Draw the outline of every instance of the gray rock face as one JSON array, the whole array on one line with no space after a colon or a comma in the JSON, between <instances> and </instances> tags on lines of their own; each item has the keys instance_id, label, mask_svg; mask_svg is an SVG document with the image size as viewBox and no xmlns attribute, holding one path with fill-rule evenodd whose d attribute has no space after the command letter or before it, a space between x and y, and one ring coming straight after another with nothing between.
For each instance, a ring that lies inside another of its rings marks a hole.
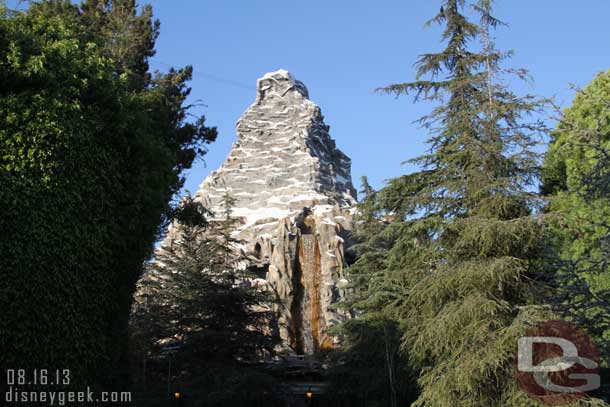
<instances>
[{"instance_id":1,"label":"gray rock face","mask_svg":"<svg viewBox=\"0 0 610 407\"><path fill-rule=\"evenodd\" d=\"M237 123L237 140L224 164L217 170L211 173L202 185L198 195L207 203L213 204L229 189L243 215L253 220L249 212L253 211L262 216L266 213L260 209L269 208L269 216L285 215L296 209L321 204L337 204L341 206L351 206L354 202L355 192L351 182L349 158L338 149L328 133L329 127L325 125L319 107L309 100L307 90L301 82L294 80L288 72L281 70L266 75L258 80L256 101L246 111Z\"/></svg>"},{"instance_id":2,"label":"gray rock face","mask_svg":"<svg viewBox=\"0 0 610 407\"><path fill-rule=\"evenodd\" d=\"M220 214L222 197L227 191L236 201L233 215L241 220L233 235L245 243L234 249L240 251L242 260L239 266L255 269L259 274L256 284L275 291L278 301L275 307L277 318L274 324L284 343L296 352L310 354L319 349L332 346L334 340L326 333L326 329L347 317L329 307L345 295L344 258L345 243L348 238L356 194L351 181L350 159L338 149L329 135L329 127L325 124L319 107L309 100L307 88L284 70L269 73L257 81L257 99L237 122L237 140L226 160L218 170L212 172L201 185L194 198Z\"/></svg>"}]
</instances>

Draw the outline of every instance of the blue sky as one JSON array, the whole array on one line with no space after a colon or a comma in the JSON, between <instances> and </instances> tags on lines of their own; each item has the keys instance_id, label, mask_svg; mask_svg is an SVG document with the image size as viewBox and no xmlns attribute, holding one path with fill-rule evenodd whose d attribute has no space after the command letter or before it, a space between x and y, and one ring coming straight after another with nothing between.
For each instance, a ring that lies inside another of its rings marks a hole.
<instances>
[{"instance_id":1,"label":"blue sky","mask_svg":"<svg viewBox=\"0 0 610 407\"><path fill-rule=\"evenodd\" d=\"M219 128L219 140L211 146L204 163L199 161L188 173L185 188L195 191L207 174L223 162L235 139L235 122L254 99L256 79L269 71L285 68L308 87L311 99L320 106L339 148L352 158L352 175L356 185L361 175L367 175L375 187L382 186L384 180L411 170L400 163L425 151L426 133L412 122L429 111L430 106L413 104L410 98L375 94L374 89L391 83L408 81L414 78L413 65L419 54L440 49L438 28L424 28L424 24L439 8L440 2L432 0L381 0L377 1L341 0L310 0L306 2L267 0L203 0L153 0L152 4L162 25L153 67L166 70L166 64L177 66L192 64L196 71L192 85L194 99L201 99L208 107L197 110L207 116L208 123ZM610 0L587 0L580 2L549 0L497 0L497 14L511 25L496 34L500 48L515 49L516 55L509 64L528 68L535 79L529 86L517 85L517 90L555 97L560 104L569 104L573 96L569 84L586 85L597 72L610 68Z\"/></svg>"},{"instance_id":2,"label":"blue sky","mask_svg":"<svg viewBox=\"0 0 610 407\"><path fill-rule=\"evenodd\" d=\"M439 10L440 0L380 0L376 1L344 0L309 0L305 2L270 0L151 0L156 15L161 21L161 35L157 44L157 54L151 62L153 68L164 70L170 65L178 67L189 64L194 65L193 100L200 100L207 105L194 110L206 115L209 124L219 127L219 140L211 146L204 163L200 161L187 174L186 188L194 192L207 174L223 162L235 139L235 122L254 99L256 79L269 71L285 68L307 85L312 100L320 106L339 148L352 158L352 176L357 186L361 175L368 175L373 185L379 188L384 180L413 169L400 163L425 151L426 133L412 122L429 111L430 106L412 103L411 98L376 94L373 89L392 83L409 81L414 78L413 64L421 53L440 49L438 29L423 27L426 20ZM535 80L529 86L517 85L518 90L548 96L556 96L559 104L568 105L573 97L569 84L586 85L598 71L610 69L610 0L585 0L578 2L563 0L497 0L496 14L511 25L497 32L498 47L516 50L510 65L529 69Z\"/></svg>"}]
</instances>

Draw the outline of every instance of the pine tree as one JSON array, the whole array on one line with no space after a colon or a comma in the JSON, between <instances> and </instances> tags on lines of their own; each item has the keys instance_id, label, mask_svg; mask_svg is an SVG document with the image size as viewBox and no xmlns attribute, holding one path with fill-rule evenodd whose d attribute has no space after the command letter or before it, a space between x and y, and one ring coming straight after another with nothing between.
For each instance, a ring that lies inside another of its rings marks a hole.
<instances>
[{"instance_id":1,"label":"pine tree","mask_svg":"<svg viewBox=\"0 0 610 407\"><path fill-rule=\"evenodd\" d=\"M438 102L437 108L419 121L430 134L429 153L412 160L422 170L392 180L379 193L379 208L392 218L384 233L391 238L385 267L375 279L389 281L392 287L383 290L389 312L402 320L407 328L403 340L404 349L423 367L419 381L421 392L415 406L530 406L536 404L516 387L512 369L517 339L528 326L551 314L545 308L548 291L543 279L542 257L546 248L545 224L537 209L539 201L532 191L537 175L538 157L532 150L546 130L541 121L527 122L528 117L537 114L543 105L533 96L517 97L501 82L501 61L511 54L496 50L491 39L491 30L502 23L491 15L491 1L478 1L473 10L481 16L481 23L473 23L467 17L465 0L444 0L439 13L430 21L444 26L442 38L446 45L442 52L423 54L417 64L418 70L415 82L391 85L380 91L397 95L414 94L416 99ZM524 78L526 71L511 71ZM370 285L373 293L381 288Z\"/></svg>"},{"instance_id":2,"label":"pine tree","mask_svg":"<svg viewBox=\"0 0 610 407\"><path fill-rule=\"evenodd\" d=\"M392 407L414 400L416 386L413 379L414 373L407 361L407 357L399 353L401 330L399 321L382 306L389 301L388 289L394 289L396 296L400 295L389 280L380 272L386 268L388 263L387 252L393 239L385 233L389 224L388 219L382 219L383 215L379 210L378 195L369 183L367 177L362 177L361 199L354 220L355 225L352 238L355 243L350 249L357 261L347 269L349 275L351 294L340 306L349 311L358 318L349 320L334 328L333 332L342 338L342 347L340 352L335 355L332 368L329 373L330 387L334 397L350 400L354 403L361 402L383 402ZM358 388L358 392L354 393L353 388Z\"/></svg>"},{"instance_id":3,"label":"pine tree","mask_svg":"<svg viewBox=\"0 0 610 407\"><path fill-rule=\"evenodd\" d=\"M273 342L264 328L270 315L264 304L269 300L265 293L251 287L247 271L236 269L233 242L228 227L235 221L230 217L233 200L226 196L225 201L225 218L209 221L204 217L212 215L199 203L186 196L175 215L179 233L171 246L158 251L155 260L149 266L147 274L143 280L133 315L133 332L147 335L151 351L161 351L165 342L176 341L185 347L181 352L192 361L187 368L195 372L212 367L234 365L239 360L255 360L263 354L272 352Z\"/></svg>"},{"instance_id":4,"label":"pine tree","mask_svg":"<svg viewBox=\"0 0 610 407\"><path fill-rule=\"evenodd\" d=\"M385 405L392 407L407 405L415 399L417 394L416 377L407 360L408 356L400 352L401 330L397 322L381 315L372 316L367 314L365 318L352 319L341 325L337 331L342 336L342 345L340 350L332 355L330 368L327 374L328 383L326 396L332 399L341 400L341 405Z\"/></svg>"},{"instance_id":5,"label":"pine tree","mask_svg":"<svg viewBox=\"0 0 610 407\"><path fill-rule=\"evenodd\" d=\"M357 260L348 268L350 287L354 292L340 305L353 312L359 313L365 310L372 310L376 308L376 299L370 297L367 288L371 283L377 271L384 269L386 262L386 252L389 245L382 233L388 223L379 219L381 215L378 210L377 193L369 183L367 177L363 176L361 180L362 184L361 197L354 219L355 225L352 238L355 242L350 248L350 254Z\"/></svg>"},{"instance_id":6,"label":"pine tree","mask_svg":"<svg viewBox=\"0 0 610 407\"><path fill-rule=\"evenodd\" d=\"M116 62L116 70L118 75L125 75L137 87L146 86L150 81L152 76L148 73L149 67L147 59L155 55L154 45L159 34L160 28L160 22L154 19L151 5L145 5L140 10L135 0L85 0L82 4L83 21L88 25L93 36L101 45L104 54Z\"/></svg>"}]
</instances>

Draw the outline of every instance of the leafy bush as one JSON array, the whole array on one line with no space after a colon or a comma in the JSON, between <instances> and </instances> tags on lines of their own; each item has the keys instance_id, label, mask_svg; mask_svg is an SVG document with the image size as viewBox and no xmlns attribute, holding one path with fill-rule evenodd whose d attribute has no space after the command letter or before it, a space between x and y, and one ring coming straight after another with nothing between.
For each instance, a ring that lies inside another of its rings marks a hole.
<instances>
[{"instance_id":1,"label":"leafy bush","mask_svg":"<svg viewBox=\"0 0 610 407\"><path fill-rule=\"evenodd\" d=\"M73 382L111 386L115 383L125 383L126 329L133 291L144 261L150 254L164 213L172 196L182 185L180 174L216 135L215 129L205 127L203 119L194 124L186 123L189 68L151 77L135 69L131 70L105 50L113 39L93 29L104 24L117 2L133 9L123 17L140 23L124 25L129 31L122 34L150 38L149 49L136 49L131 56L143 64L151 53L158 25L152 22L150 13L139 17L132 1L99 2L93 16L66 1L45 1L33 5L25 12L0 18L0 227L3 234L0 244L0 364L4 367L70 369Z\"/></svg>"}]
</instances>

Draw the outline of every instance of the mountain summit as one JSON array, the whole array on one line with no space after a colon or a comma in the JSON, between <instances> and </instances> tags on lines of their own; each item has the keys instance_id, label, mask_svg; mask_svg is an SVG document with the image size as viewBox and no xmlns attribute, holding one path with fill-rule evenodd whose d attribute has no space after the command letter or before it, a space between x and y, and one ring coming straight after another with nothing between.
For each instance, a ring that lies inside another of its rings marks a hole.
<instances>
[{"instance_id":1,"label":"mountain summit","mask_svg":"<svg viewBox=\"0 0 610 407\"><path fill-rule=\"evenodd\" d=\"M319 107L308 99L308 91L304 84L294 79L290 73L282 69L265 75L257 81L257 95L255 101L237 122L237 140L223 165L208 176L201 186L197 195L207 204L213 206L227 190L237 200L236 213L254 221L267 214L282 217L292 214L306 206L325 204L336 204L340 206L352 206L355 202L355 191L351 182L350 159L338 149L328 133L329 127L325 124Z\"/></svg>"},{"instance_id":2,"label":"mountain summit","mask_svg":"<svg viewBox=\"0 0 610 407\"><path fill-rule=\"evenodd\" d=\"M255 283L273 291L277 299L274 309L277 319L272 325L287 346L298 354L310 354L319 349L332 346L334 339L327 334L327 328L347 317L330 307L343 297L348 283L344 275L345 247L352 224L351 216L357 198L351 179L351 160L337 148L318 106L309 99L307 87L286 71L280 70L266 74L258 80L256 100L237 122L237 140L224 163L207 177L194 198L219 215L222 211L222 196L228 192L236 201L233 214L240 221L232 235L244 243L235 248L242 253L240 267L249 268L256 271L259 277Z\"/></svg>"}]
</instances>

